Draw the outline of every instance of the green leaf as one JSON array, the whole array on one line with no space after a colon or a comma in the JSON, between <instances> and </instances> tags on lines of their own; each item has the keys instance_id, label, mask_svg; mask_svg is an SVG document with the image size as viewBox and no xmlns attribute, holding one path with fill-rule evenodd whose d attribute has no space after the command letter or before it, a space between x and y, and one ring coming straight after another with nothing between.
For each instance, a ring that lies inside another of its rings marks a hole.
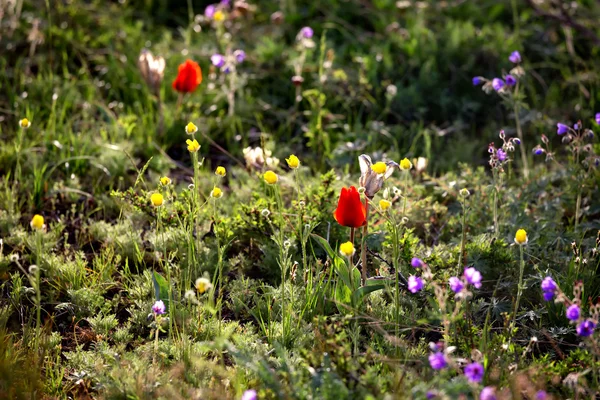
<instances>
[{"instance_id":1,"label":"green leaf","mask_svg":"<svg viewBox=\"0 0 600 400\"><path fill-rule=\"evenodd\" d=\"M373 292L387 288L386 287L386 285L381 283L368 283L371 281L367 281L367 285L359 288L354 291L353 296L354 299L357 305L362 299L363 299L363 297Z\"/></svg>"},{"instance_id":2,"label":"green leaf","mask_svg":"<svg viewBox=\"0 0 600 400\"><path fill-rule=\"evenodd\" d=\"M165 278L161 276L158 272L154 271L153 274L153 281L156 301L161 300L164 302L166 309L170 308L169 307L169 289L168 284Z\"/></svg>"}]
</instances>

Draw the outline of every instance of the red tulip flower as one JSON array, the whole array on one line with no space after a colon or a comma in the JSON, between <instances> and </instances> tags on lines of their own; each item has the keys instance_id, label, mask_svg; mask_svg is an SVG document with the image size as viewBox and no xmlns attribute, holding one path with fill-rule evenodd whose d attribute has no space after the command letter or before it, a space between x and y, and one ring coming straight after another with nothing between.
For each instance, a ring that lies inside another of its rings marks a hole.
<instances>
[{"instance_id":1,"label":"red tulip flower","mask_svg":"<svg viewBox=\"0 0 600 400\"><path fill-rule=\"evenodd\" d=\"M357 228L366 225L367 222L366 217L366 209L361 200L360 195L355 187L351 186L349 189L345 187L341 190L338 206L334 213L334 217L339 224L346 227Z\"/></svg>"},{"instance_id":2,"label":"red tulip flower","mask_svg":"<svg viewBox=\"0 0 600 400\"><path fill-rule=\"evenodd\" d=\"M195 62L189 59L183 63L179 65L178 70L178 74L172 85L175 90L181 93L189 93L195 91L197 87L202 81L202 72L200 66Z\"/></svg>"}]
</instances>

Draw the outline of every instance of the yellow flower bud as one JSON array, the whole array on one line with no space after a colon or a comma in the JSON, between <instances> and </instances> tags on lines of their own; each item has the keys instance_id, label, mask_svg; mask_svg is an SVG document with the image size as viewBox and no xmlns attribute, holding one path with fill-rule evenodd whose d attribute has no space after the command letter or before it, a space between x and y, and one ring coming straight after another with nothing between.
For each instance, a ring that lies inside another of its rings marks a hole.
<instances>
[{"instance_id":1,"label":"yellow flower bud","mask_svg":"<svg viewBox=\"0 0 600 400\"><path fill-rule=\"evenodd\" d=\"M387 167L386 163L380 161L372 165L371 168L373 171L379 175L385 174Z\"/></svg>"},{"instance_id":2,"label":"yellow flower bud","mask_svg":"<svg viewBox=\"0 0 600 400\"><path fill-rule=\"evenodd\" d=\"M186 142L188 151L194 153L200 150L200 145L196 139L192 140L188 139Z\"/></svg>"},{"instance_id":3,"label":"yellow flower bud","mask_svg":"<svg viewBox=\"0 0 600 400\"><path fill-rule=\"evenodd\" d=\"M385 199L383 199L379 201L379 205L381 209L381 210L385 212L392 204L391 202Z\"/></svg>"},{"instance_id":4,"label":"yellow flower bud","mask_svg":"<svg viewBox=\"0 0 600 400\"><path fill-rule=\"evenodd\" d=\"M38 214L34 215L30 223L31 228L34 229L39 230L43 228L44 226L44 217Z\"/></svg>"},{"instance_id":5,"label":"yellow flower bud","mask_svg":"<svg viewBox=\"0 0 600 400\"><path fill-rule=\"evenodd\" d=\"M278 175L272 171L268 170L270 171L266 171L263 177L264 180L267 184L272 185L276 184L278 181Z\"/></svg>"},{"instance_id":6,"label":"yellow flower bud","mask_svg":"<svg viewBox=\"0 0 600 400\"><path fill-rule=\"evenodd\" d=\"M340 254L343 256L348 257L352 256L355 252L355 250L354 246L352 242L346 242L340 245Z\"/></svg>"},{"instance_id":7,"label":"yellow flower bud","mask_svg":"<svg viewBox=\"0 0 600 400\"><path fill-rule=\"evenodd\" d=\"M290 168L295 169L299 167L300 163L298 157L292 154L286 160L287 163Z\"/></svg>"},{"instance_id":8,"label":"yellow flower bud","mask_svg":"<svg viewBox=\"0 0 600 400\"><path fill-rule=\"evenodd\" d=\"M218 166L215 171L215 174L221 177L227 176L226 175L226 171L225 167L221 166Z\"/></svg>"},{"instance_id":9,"label":"yellow flower bud","mask_svg":"<svg viewBox=\"0 0 600 400\"><path fill-rule=\"evenodd\" d=\"M409 170L412 168L412 164L410 160L406 158L404 158L400 163L400 168L403 170Z\"/></svg>"},{"instance_id":10,"label":"yellow flower bud","mask_svg":"<svg viewBox=\"0 0 600 400\"><path fill-rule=\"evenodd\" d=\"M167 186L171 184L171 182L172 182L170 178L166 176L160 178L160 182L163 186Z\"/></svg>"},{"instance_id":11,"label":"yellow flower bud","mask_svg":"<svg viewBox=\"0 0 600 400\"><path fill-rule=\"evenodd\" d=\"M186 125L185 129L187 134L191 135L197 132L198 130L198 128L194 123L190 122Z\"/></svg>"},{"instance_id":12,"label":"yellow flower bud","mask_svg":"<svg viewBox=\"0 0 600 400\"><path fill-rule=\"evenodd\" d=\"M162 194L158 193L153 193L150 199L153 206L158 207L162 206L164 201Z\"/></svg>"},{"instance_id":13,"label":"yellow flower bud","mask_svg":"<svg viewBox=\"0 0 600 400\"><path fill-rule=\"evenodd\" d=\"M518 245L522 245L527 243L528 242L527 233L524 229L520 229L516 232L515 237L515 241Z\"/></svg>"}]
</instances>

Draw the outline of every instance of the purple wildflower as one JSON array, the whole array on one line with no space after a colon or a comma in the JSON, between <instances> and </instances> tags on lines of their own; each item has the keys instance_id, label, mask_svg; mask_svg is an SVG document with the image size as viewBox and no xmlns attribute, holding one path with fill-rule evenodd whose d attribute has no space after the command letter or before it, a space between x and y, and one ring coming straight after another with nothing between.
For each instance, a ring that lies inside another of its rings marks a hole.
<instances>
[{"instance_id":1,"label":"purple wildflower","mask_svg":"<svg viewBox=\"0 0 600 400\"><path fill-rule=\"evenodd\" d=\"M499 91L505 86L505 84L503 80L499 78L494 78L492 81L492 86L494 90Z\"/></svg>"},{"instance_id":2,"label":"purple wildflower","mask_svg":"<svg viewBox=\"0 0 600 400\"><path fill-rule=\"evenodd\" d=\"M152 307L152 310L155 315L160 315L165 314L166 308L164 302L161 300L157 300Z\"/></svg>"},{"instance_id":3,"label":"purple wildflower","mask_svg":"<svg viewBox=\"0 0 600 400\"><path fill-rule=\"evenodd\" d=\"M411 261L411 266L414 268L422 268L426 265L425 264L420 258L414 257L413 257Z\"/></svg>"},{"instance_id":4,"label":"purple wildflower","mask_svg":"<svg viewBox=\"0 0 600 400\"><path fill-rule=\"evenodd\" d=\"M241 398L241 400L257 400L257 394L256 390L252 389L249 389L244 392Z\"/></svg>"},{"instance_id":5,"label":"purple wildflower","mask_svg":"<svg viewBox=\"0 0 600 400\"><path fill-rule=\"evenodd\" d=\"M208 5L205 10L205 17L209 19L212 19L215 13L216 9L215 5L213 4L209 5Z\"/></svg>"},{"instance_id":6,"label":"purple wildflower","mask_svg":"<svg viewBox=\"0 0 600 400\"><path fill-rule=\"evenodd\" d=\"M464 276L468 283L473 285L474 286L479 289L481 286L482 276L480 272L474 268L472 267L468 267L470 268L465 268L464 272Z\"/></svg>"},{"instance_id":7,"label":"purple wildflower","mask_svg":"<svg viewBox=\"0 0 600 400\"><path fill-rule=\"evenodd\" d=\"M435 399L433 398L437 397L437 393L433 391L428 391L426 394L426 399L428 400Z\"/></svg>"},{"instance_id":8,"label":"purple wildflower","mask_svg":"<svg viewBox=\"0 0 600 400\"><path fill-rule=\"evenodd\" d=\"M506 160L507 156L507 153L502 149L498 149L496 154L498 159L498 160L502 162Z\"/></svg>"},{"instance_id":9,"label":"purple wildflower","mask_svg":"<svg viewBox=\"0 0 600 400\"><path fill-rule=\"evenodd\" d=\"M595 117L596 123L600 125L600 113L596 113Z\"/></svg>"},{"instance_id":10,"label":"purple wildflower","mask_svg":"<svg viewBox=\"0 0 600 400\"><path fill-rule=\"evenodd\" d=\"M230 4L230 0L221 0L220 3L221 5L225 6L229 6Z\"/></svg>"},{"instance_id":11,"label":"purple wildflower","mask_svg":"<svg viewBox=\"0 0 600 400\"><path fill-rule=\"evenodd\" d=\"M423 280L419 277L413 276L409 276L408 281L408 290L412 293L416 293L423 289L424 285L424 284Z\"/></svg>"},{"instance_id":12,"label":"purple wildflower","mask_svg":"<svg viewBox=\"0 0 600 400\"><path fill-rule=\"evenodd\" d=\"M431 367L436 370L440 370L446 367L447 366L447 362L445 356L442 352L437 352L429 355L428 359Z\"/></svg>"},{"instance_id":13,"label":"purple wildflower","mask_svg":"<svg viewBox=\"0 0 600 400\"><path fill-rule=\"evenodd\" d=\"M495 388L490 386L489 386L482 388L479 399L482 400L496 400L497 398L495 392Z\"/></svg>"},{"instance_id":14,"label":"purple wildflower","mask_svg":"<svg viewBox=\"0 0 600 400\"><path fill-rule=\"evenodd\" d=\"M519 52L517 51L513 51L509 57L509 61L516 64L521 62L521 56Z\"/></svg>"},{"instance_id":15,"label":"purple wildflower","mask_svg":"<svg viewBox=\"0 0 600 400\"><path fill-rule=\"evenodd\" d=\"M473 362L473 363L466 365L464 370L464 374L469 381L477 383L482 381L484 374L484 370L483 366L479 363L477 362Z\"/></svg>"},{"instance_id":16,"label":"purple wildflower","mask_svg":"<svg viewBox=\"0 0 600 400\"><path fill-rule=\"evenodd\" d=\"M552 278L548 276L548 277L544 278L541 284L541 288L543 292L544 298L547 301L551 301L554 296L555 292L557 291L558 287L556 283Z\"/></svg>"},{"instance_id":17,"label":"purple wildflower","mask_svg":"<svg viewBox=\"0 0 600 400\"><path fill-rule=\"evenodd\" d=\"M562 135L568 132L569 128L567 125L561 123L557 123L557 133L558 135Z\"/></svg>"},{"instance_id":18,"label":"purple wildflower","mask_svg":"<svg viewBox=\"0 0 600 400\"><path fill-rule=\"evenodd\" d=\"M245 51L241 50L237 50L234 52L234 56L236 59L237 63L241 63L245 61L246 55Z\"/></svg>"},{"instance_id":19,"label":"purple wildflower","mask_svg":"<svg viewBox=\"0 0 600 400\"><path fill-rule=\"evenodd\" d=\"M579 319L580 315L580 308L577 304L573 304L567 308L566 312L566 316L569 320L573 321L577 321Z\"/></svg>"},{"instance_id":20,"label":"purple wildflower","mask_svg":"<svg viewBox=\"0 0 600 400\"><path fill-rule=\"evenodd\" d=\"M482 81L481 77L477 76L472 78L472 84L475 86L479 85L483 82ZM599 113L598 115L600 115Z\"/></svg>"},{"instance_id":21,"label":"purple wildflower","mask_svg":"<svg viewBox=\"0 0 600 400\"><path fill-rule=\"evenodd\" d=\"M216 53L218 54L213 54L211 57L211 62L214 66L218 68L222 68L225 64L225 58L223 55Z\"/></svg>"},{"instance_id":22,"label":"purple wildflower","mask_svg":"<svg viewBox=\"0 0 600 400\"><path fill-rule=\"evenodd\" d=\"M544 390L540 390L536 393L535 400L547 400L548 396L546 392Z\"/></svg>"},{"instance_id":23,"label":"purple wildflower","mask_svg":"<svg viewBox=\"0 0 600 400\"><path fill-rule=\"evenodd\" d=\"M519 145L521 144L521 140L518 138L513 138L512 140L515 145Z\"/></svg>"},{"instance_id":24,"label":"purple wildflower","mask_svg":"<svg viewBox=\"0 0 600 400\"><path fill-rule=\"evenodd\" d=\"M505 77L505 81L508 86L515 86L517 82L516 78L511 75L506 75Z\"/></svg>"},{"instance_id":25,"label":"purple wildflower","mask_svg":"<svg viewBox=\"0 0 600 400\"><path fill-rule=\"evenodd\" d=\"M579 122L578 122L574 124L573 129L578 130L581 128L581 124L580 126Z\"/></svg>"},{"instance_id":26,"label":"purple wildflower","mask_svg":"<svg viewBox=\"0 0 600 400\"><path fill-rule=\"evenodd\" d=\"M544 153L544 149L542 147L538 146L533 149L533 153L536 155L540 155Z\"/></svg>"},{"instance_id":27,"label":"purple wildflower","mask_svg":"<svg viewBox=\"0 0 600 400\"><path fill-rule=\"evenodd\" d=\"M312 38L314 33L313 29L307 26L308 27L303 27L300 31L300 36L304 38L308 39Z\"/></svg>"},{"instance_id":28,"label":"purple wildflower","mask_svg":"<svg viewBox=\"0 0 600 400\"><path fill-rule=\"evenodd\" d=\"M578 325L576 329L577 335L578 335L582 337L587 337L592 335L596 326L596 323L588 319L587 319L578 324Z\"/></svg>"},{"instance_id":29,"label":"purple wildflower","mask_svg":"<svg viewBox=\"0 0 600 400\"><path fill-rule=\"evenodd\" d=\"M454 293L459 293L464 287L462 280L457 277L450 277L449 280L449 285L451 289Z\"/></svg>"}]
</instances>

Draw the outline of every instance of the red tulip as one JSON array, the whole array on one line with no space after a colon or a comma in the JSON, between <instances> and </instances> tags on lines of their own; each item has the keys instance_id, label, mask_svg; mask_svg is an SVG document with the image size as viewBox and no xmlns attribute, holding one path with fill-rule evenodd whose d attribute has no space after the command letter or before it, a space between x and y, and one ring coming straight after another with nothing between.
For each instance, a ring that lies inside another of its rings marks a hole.
<instances>
[{"instance_id":1,"label":"red tulip","mask_svg":"<svg viewBox=\"0 0 600 400\"><path fill-rule=\"evenodd\" d=\"M178 74L176 78L172 84L173 88L178 92L187 93L195 91L197 87L202 81L202 72L200 66L195 62L189 59L184 62L185 63L179 65L178 70Z\"/></svg>"},{"instance_id":2,"label":"red tulip","mask_svg":"<svg viewBox=\"0 0 600 400\"><path fill-rule=\"evenodd\" d=\"M366 210L364 205L361 200L360 195L355 187L351 186L349 189L344 187L341 191L338 206L334 213L334 217L340 225L353 228L357 228L363 226L367 223L366 218Z\"/></svg>"}]
</instances>

